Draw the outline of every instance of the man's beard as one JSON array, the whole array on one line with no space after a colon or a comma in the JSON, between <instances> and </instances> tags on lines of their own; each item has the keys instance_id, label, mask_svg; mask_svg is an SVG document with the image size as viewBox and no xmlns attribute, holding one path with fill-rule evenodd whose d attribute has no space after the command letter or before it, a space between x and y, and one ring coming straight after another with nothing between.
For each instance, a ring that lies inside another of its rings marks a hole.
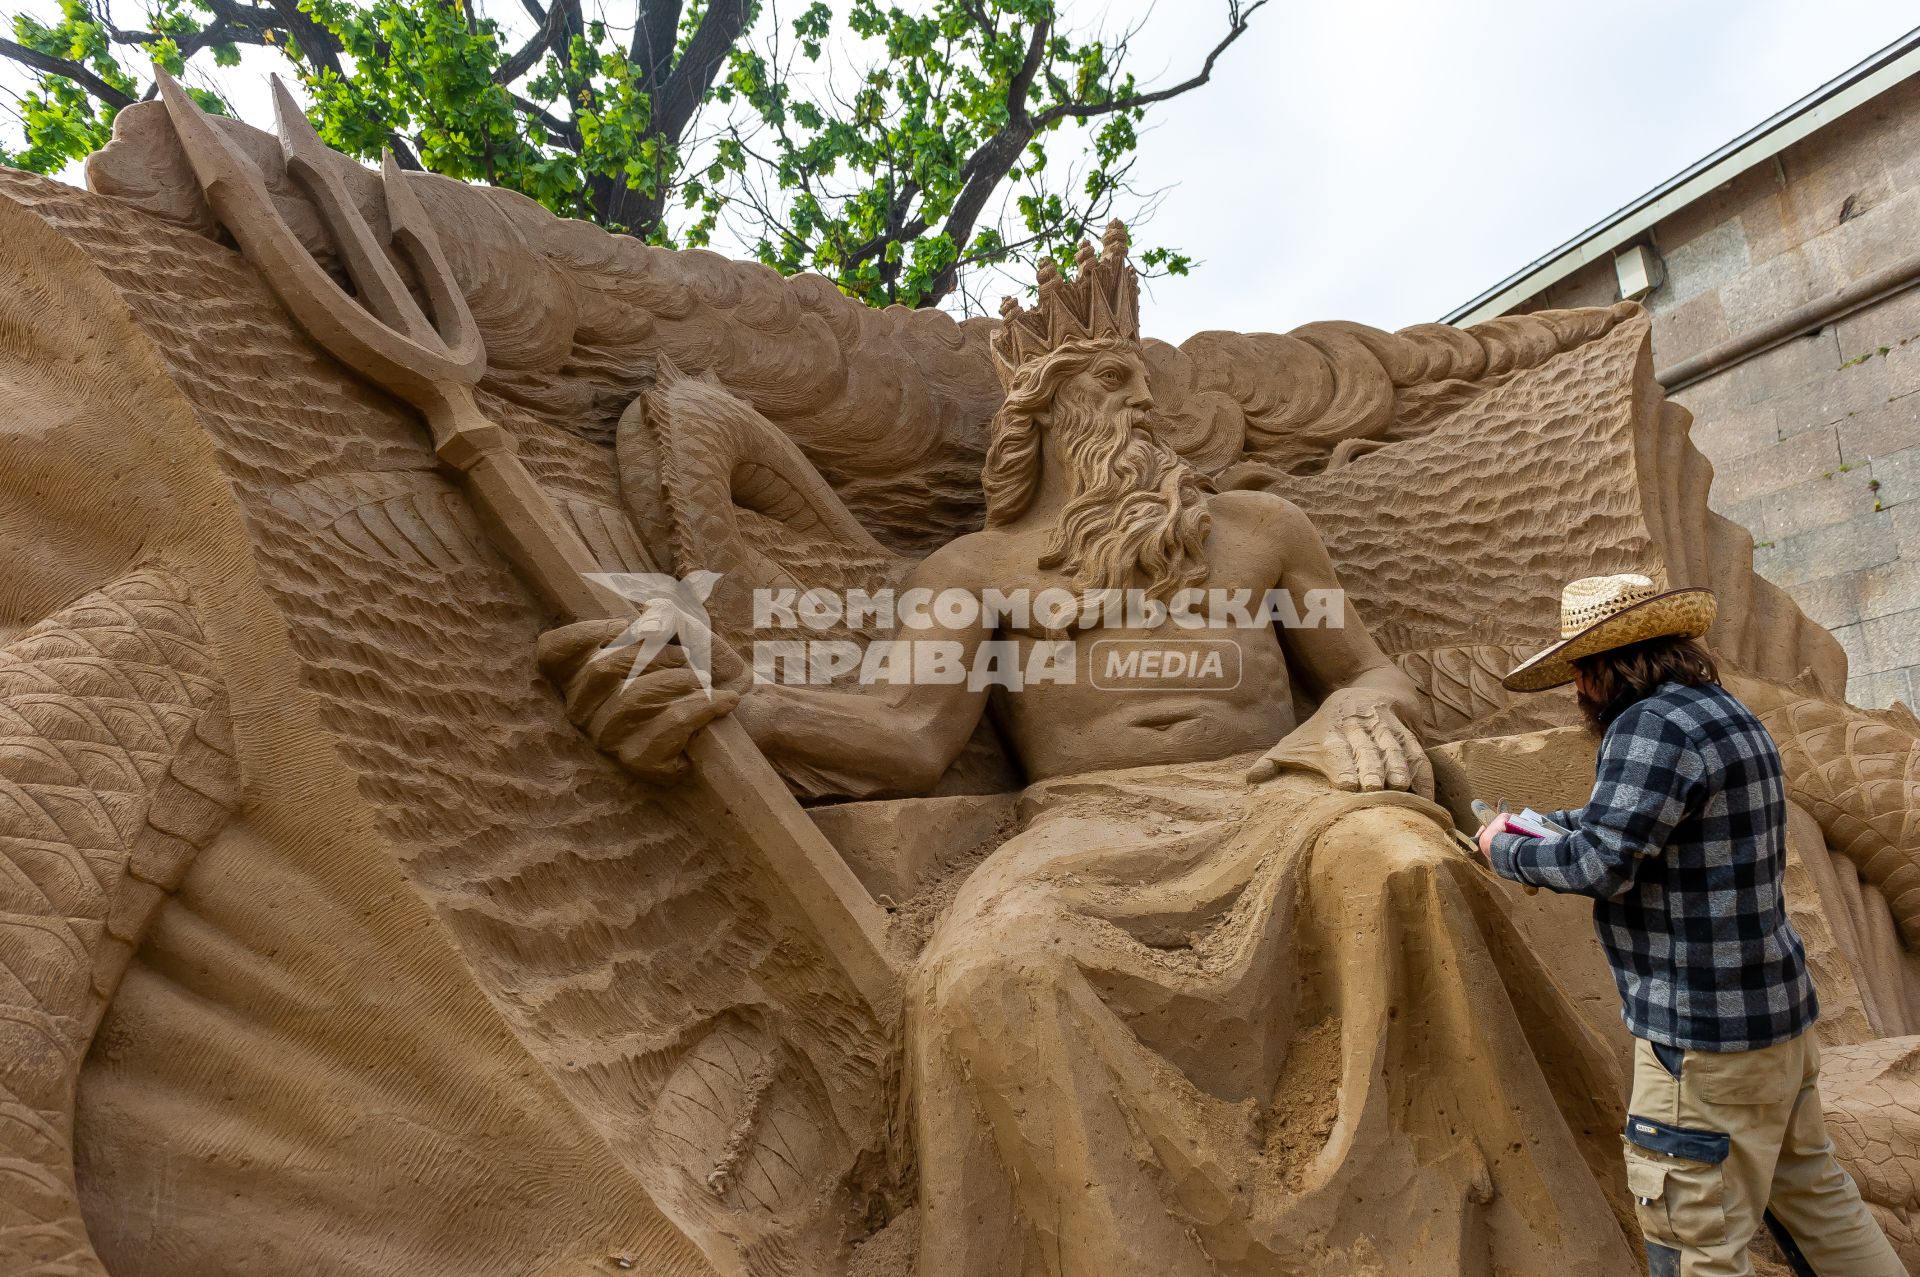
<instances>
[{"instance_id":1,"label":"man's beard","mask_svg":"<svg viewBox=\"0 0 1920 1277\"><path fill-rule=\"evenodd\" d=\"M1148 596L1165 602L1182 589L1203 587L1210 573L1203 549L1212 522L1205 498L1210 486L1201 474L1139 425L1132 413L1105 418L1078 405L1056 401L1045 427L1061 440L1075 495L1067 502L1039 566L1063 569L1083 592L1143 588Z\"/></svg>"}]
</instances>

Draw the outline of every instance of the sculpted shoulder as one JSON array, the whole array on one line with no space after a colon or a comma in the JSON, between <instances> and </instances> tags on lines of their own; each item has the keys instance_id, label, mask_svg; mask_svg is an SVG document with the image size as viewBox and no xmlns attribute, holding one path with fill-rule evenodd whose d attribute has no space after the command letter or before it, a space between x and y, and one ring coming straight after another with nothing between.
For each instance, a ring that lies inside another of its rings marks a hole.
<instances>
[{"instance_id":1,"label":"sculpted shoulder","mask_svg":"<svg viewBox=\"0 0 1920 1277\"><path fill-rule=\"evenodd\" d=\"M964 534L938 548L919 563L911 574L913 583L938 588L948 587L974 589L1006 586L1016 551L1015 538L999 530L982 530Z\"/></svg>"},{"instance_id":2,"label":"sculpted shoulder","mask_svg":"<svg viewBox=\"0 0 1920 1277\"><path fill-rule=\"evenodd\" d=\"M1255 490L1231 490L1216 494L1209 500L1209 509L1214 519L1214 536L1231 535L1257 535L1281 547L1319 542L1319 534L1306 514L1290 500L1273 493Z\"/></svg>"}]
</instances>

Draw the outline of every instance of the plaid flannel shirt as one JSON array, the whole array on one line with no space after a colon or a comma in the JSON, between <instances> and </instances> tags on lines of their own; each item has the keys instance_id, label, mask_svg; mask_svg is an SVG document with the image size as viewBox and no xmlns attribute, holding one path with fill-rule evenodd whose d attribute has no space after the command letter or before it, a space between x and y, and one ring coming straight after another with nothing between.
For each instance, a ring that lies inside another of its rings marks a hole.
<instances>
[{"instance_id":1,"label":"plaid flannel shirt","mask_svg":"<svg viewBox=\"0 0 1920 1277\"><path fill-rule=\"evenodd\" d=\"M1786 796L1780 755L1764 727L1744 705L1716 684L1692 687L1668 681L1621 713L1606 729L1599 751L1596 783L1587 806L1550 815L1571 833L1547 839L1504 833L1492 839L1492 864L1502 876L1551 890L1593 896L1595 924L1623 1002L1623 1019L1632 1033L1655 1043L1719 1052L1757 1049L1794 1037L1814 1022L1818 1008L1800 939L1788 920L1781 884L1786 862Z\"/></svg>"}]
</instances>

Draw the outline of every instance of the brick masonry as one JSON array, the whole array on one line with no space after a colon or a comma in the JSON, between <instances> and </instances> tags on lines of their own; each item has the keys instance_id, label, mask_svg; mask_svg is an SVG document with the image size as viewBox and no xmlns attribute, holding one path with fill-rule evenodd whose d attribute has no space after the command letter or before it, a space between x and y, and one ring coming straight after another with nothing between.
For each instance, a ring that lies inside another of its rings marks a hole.
<instances>
[{"instance_id":1,"label":"brick masonry","mask_svg":"<svg viewBox=\"0 0 1920 1277\"><path fill-rule=\"evenodd\" d=\"M1850 657L1849 699L1866 706L1920 703L1920 287L1914 287L1672 394L1694 415L1693 438L1716 468L1710 505L1753 532L1756 569L1788 592L1841 642ZM1665 368L1920 251L1920 77L1894 88L1658 223L1649 236L1666 269L1665 281L1650 296L1655 368ZM1608 304L1619 297L1610 258L1589 265L1516 309Z\"/></svg>"}]
</instances>

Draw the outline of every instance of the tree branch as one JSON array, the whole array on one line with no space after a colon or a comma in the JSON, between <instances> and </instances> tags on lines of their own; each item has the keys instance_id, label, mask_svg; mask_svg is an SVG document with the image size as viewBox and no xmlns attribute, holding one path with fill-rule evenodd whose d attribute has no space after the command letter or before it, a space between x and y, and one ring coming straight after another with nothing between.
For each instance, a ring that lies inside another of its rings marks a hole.
<instances>
[{"instance_id":1,"label":"tree branch","mask_svg":"<svg viewBox=\"0 0 1920 1277\"><path fill-rule=\"evenodd\" d=\"M207 7L215 16L215 21L199 31L175 38L183 55L226 39L237 39L242 33L259 36L268 31L284 30L284 26L278 14L270 8L236 4L228 0L210 0ZM113 43L144 46L168 38L157 32L142 30L125 30L110 25L106 28ZM242 41L251 44L263 44L260 39Z\"/></svg>"},{"instance_id":2,"label":"tree branch","mask_svg":"<svg viewBox=\"0 0 1920 1277\"><path fill-rule=\"evenodd\" d=\"M110 107L122 109L133 104L136 98L109 83L80 63L40 52L8 39L0 38L0 56L52 75L66 78Z\"/></svg>"},{"instance_id":3,"label":"tree branch","mask_svg":"<svg viewBox=\"0 0 1920 1277\"><path fill-rule=\"evenodd\" d=\"M562 8L556 4L552 10L538 12L540 23L539 29L522 47L509 56L493 74L494 82L503 85L511 84L529 71L544 53L554 46L561 28ZM530 8L537 10L537 6L529 4Z\"/></svg>"},{"instance_id":4,"label":"tree branch","mask_svg":"<svg viewBox=\"0 0 1920 1277\"><path fill-rule=\"evenodd\" d=\"M683 6L682 0L640 0L629 56L641 69L641 87L651 92L670 75Z\"/></svg>"},{"instance_id":5,"label":"tree branch","mask_svg":"<svg viewBox=\"0 0 1920 1277\"><path fill-rule=\"evenodd\" d=\"M1026 56L1020 69L1010 81L1007 94L1007 104L1011 120L1025 121L1027 117L1027 98L1036 75L1043 61L1046 42L1052 31L1052 20L1050 16L1035 24Z\"/></svg>"},{"instance_id":6,"label":"tree branch","mask_svg":"<svg viewBox=\"0 0 1920 1277\"><path fill-rule=\"evenodd\" d=\"M651 117L646 136L657 138L678 149L728 55L754 15L755 0L712 0L695 32L669 75L652 90ZM652 192L638 191L623 180L608 209L609 220L643 235L663 219L668 193L665 174L657 174ZM665 7L677 10L679 5L670 1Z\"/></svg>"},{"instance_id":7,"label":"tree branch","mask_svg":"<svg viewBox=\"0 0 1920 1277\"><path fill-rule=\"evenodd\" d=\"M512 83L527 73L547 49L550 42L549 33L543 28L512 54L497 68L492 77L495 83L504 85Z\"/></svg>"},{"instance_id":8,"label":"tree branch","mask_svg":"<svg viewBox=\"0 0 1920 1277\"><path fill-rule=\"evenodd\" d=\"M988 198L1035 133L1028 119L1026 100L1044 60L1046 43L1052 32L1052 19L1048 18L1035 23L1021 67L1010 80L1007 95L1009 122L973 152L961 168L962 187L943 230L950 234L960 231L968 238ZM856 267L892 243L914 240L926 233L930 224L924 216L907 220L907 213L921 188L910 179L889 200L888 227L846 254L846 264ZM976 19L992 29L983 9L974 8ZM954 239L956 246L964 245L966 239Z\"/></svg>"},{"instance_id":9,"label":"tree branch","mask_svg":"<svg viewBox=\"0 0 1920 1277\"><path fill-rule=\"evenodd\" d=\"M959 263L987 204L1032 138L1066 117L1083 119L1141 107L1176 97L1208 83L1219 57L1247 30L1250 17L1268 1L1254 0L1246 6L1235 0L1229 5L1229 33L1208 53L1200 73L1167 89L1119 98L1104 103L1064 102L1034 117L1028 114L1026 100L1040 67L1048 23L1038 23L1024 64L1009 86L1009 122L971 154L962 169L962 188L941 231L955 247L957 260L936 278L923 304L937 304L957 284Z\"/></svg>"},{"instance_id":10,"label":"tree branch","mask_svg":"<svg viewBox=\"0 0 1920 1277\"><path fill-rule=\"evenodd\" d=\"M303 53L316 66L345 80L346 74L340 58L344 48L332 31L316 21L299 7L297 0L268 0L269 6L279 19L279 25L288 31Z\"/></svg>"},{"instance_id":11,"label":"tree branch","mask_svg":"<svg viewBox=\"0 0 1920 1277\"><path fill-rule=\"evenodd\" d=\"M1187 80L1166 89L1093 103L1071 101L1060 103L1035 118L1036 128L1043 129L1066 118L1087 119L1122 111L1133 110L1172 99L1208 83L1218 58L1247 31L1251 15L1264 6L1269 0L1253 0L1243 8L1238 2L1230 4L1230 27L1228 33L1208 54L1199 73Z\"/></svg>"},{"instance_id":12,"label":"tree branch","mask_svg":"<svg viewBox=\"0 0 1920 1277\"><path fill-rule=\"evenodd\" d=\"M548 133L548 141L552 145L578 150L581 144L578 128L570 121L561 119L536 103L517 93L509 93L510 98L515 108L540 125Z\"/></svg>"},{"instance_id":13,"label":"tree branch","mask_svg":"<svg viewBox=\"0 0 1920 1277\"><path fill-rule=\"evenodd\" d=\"M694 117L730 51L745 30L753 14L755 0L713 0L688 46L654 99L652 133L677 143Z\"/></svg>"},{"instance_id":14,"label":"tree branch","mask_svg":"<svg viewBox=\"0 0 1920 1277\"><path fill-rule=\"evenodd\" d=\"M974 22L976 26L989 41L998 39L999 33L996 19L990 14L982 0L963 0L962 9Z\"/></svg>"},{"instance_id":15,"label":"tree branch","mask_svg":"<svg viewBox=\"0 0 1920 1277\"><path fill-rule=\"evenodd\" d=\"M397 166L404 170L426 172L425 167L407 138L396 131L391 131L388 136L388 145Z\"/></svg>"}]
</instances>

